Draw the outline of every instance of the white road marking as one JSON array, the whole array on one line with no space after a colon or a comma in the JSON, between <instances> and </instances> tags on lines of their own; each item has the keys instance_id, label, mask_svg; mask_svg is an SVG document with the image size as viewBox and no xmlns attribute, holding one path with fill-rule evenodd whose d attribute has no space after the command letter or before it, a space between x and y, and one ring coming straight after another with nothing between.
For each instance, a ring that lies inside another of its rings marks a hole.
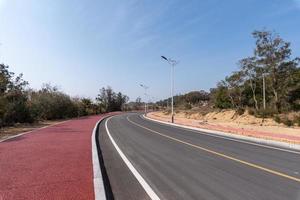
<instances>
[{"instance_id":1,"label":"white road marking","mask_svg":"<svg viewBox=\"0 0 300 200\"><path fill-rule=\"evenodd\" d=\"M127 166L130 170L141 185L152 200L160 200L160 198L158 196L152 189L149 185L140 174L134 167L125 155L118 146L112 137L109 131L107 124L108 122L112 117L110 117L110 118L106 120L105 125L106 130L109 137L112 143L119 154Z\"/></svg>"},{"instance_id":2,"label":"white road marking","mask_svg":"<svg viewBox=\"0 0 300 200\"><path fill-rule=\"evenodd\" d=\"M220 134L218 130L213 133L215 131L209 130L202 129L200 130L195 130L199 128L197 128L184 126L185 125L174 124L170 124L167 122L162 121L149 118L150 117L144 117L143 115L143 119L140 115L141 120L142 119L150 120L159 124L163 124L174 128L179 128L184 130L189 131L196 133L202 134L207 136L219 138L223 139L237 142L242 143L248 144L252 145L266 148L271 149L292 153L300 155L300 152L286 149L283 149L278 147L270 146L262 144L255 143L241 140L238 139L228 138L233 136L229 135L231 133L223 133L227 135L225 136L221 136L221 131ZM218 134L219 135L213 135L211 134ZM212 133L208 133L211 132L212 132ZM247 136L242 136L245 137Z\"/></svg>"},{"instance_id":3,"label":"white road marking","mask_svg":"<svg viewBox=\"0 0 300 200\"><path fill-rule=\"evenodd\" d=\"M131 123L150 132L157 134L161 136L169 139L179 143L184 144L197 149L200 150L216 155L233 161L246 165L249 167L251 167L257 169L282 177L292 180L293 180L300 183L300 179L296 177L291 176L287 174L282 173L278 171L273 170L259 165L254 163L249 162L230 156L223 153L219 152L200 146L181 140L174 137L169 136L162 133L149 128L132 121L129 118L129 116L127 116L127 120Z\"/></svg>"},{"instance_id":4,"label":"white road marking","mask_svg":"<svg viewBox=\"0 0 300 200\"><path fill-rule=\"evenodd\" d=\"M94 190L95 200L106 200L105 190L103 180L101 171L100 166L99 158L98 153L96 142L96 132L98 124L104 119L100 119L96 124L93 130L92 137L92 158L93 168L93 172L94 178L93 176Z\"/></svg>"}]
</instances>

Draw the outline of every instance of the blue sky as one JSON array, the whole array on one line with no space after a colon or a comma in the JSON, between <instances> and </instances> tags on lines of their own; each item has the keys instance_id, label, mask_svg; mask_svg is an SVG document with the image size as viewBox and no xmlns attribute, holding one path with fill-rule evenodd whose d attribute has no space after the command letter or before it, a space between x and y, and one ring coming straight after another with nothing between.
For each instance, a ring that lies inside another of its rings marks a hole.
<instances>
[{"instance_id":1,"label":"blue sky","mask_svg":"<svg viewBox=\"0 0 300 200\"><path fill-rule=\"evenodd\" d=\"M294 56L300 56L300 0L227 0L191 0L187 1L177 0L119 0L109 0L105 1L95 0L0 0L0 61L10 66L11 70L17 73L23 73L25 79L29 81L32 88L40 88L43 83L51 83L59 86L64 91L73 96L88 97L94 98L97 94L99 88L109 85L115 90L125 93L133 100L139 96L143 97L143 91L138 84L142 83L150 86L149 93L156 100L170 96L170 67L160 59L161 54L181 61L175 70L175 93L184 93L188 91L204 89L208 90L227 75L237 69L236 61L253 53L254 41L251 36L252 31L264 28L278 32L284 39L291 42Z\"/></svg>"}]
</instances>

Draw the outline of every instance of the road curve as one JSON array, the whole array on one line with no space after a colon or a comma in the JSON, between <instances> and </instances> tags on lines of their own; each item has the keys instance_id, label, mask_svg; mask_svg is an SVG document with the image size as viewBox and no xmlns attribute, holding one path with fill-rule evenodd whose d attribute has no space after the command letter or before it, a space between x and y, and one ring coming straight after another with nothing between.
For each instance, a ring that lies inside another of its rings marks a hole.
<instances>
[{"instance_id":1,"label":"road curve","mask_svg":"<svg viewBox=\"0 0 300 200\"><path fill-rule=\"evenodd\" d=\"M243 200L247 199L294 200L300 200L300 152L288 152L224 139L202 134L198 132L176 127L169 126L144 119L138 114L123 114L106 120L100 124L100 129L99 139L105 165L115 199L152 199L121 157L112 142L111 137L124 155L153 191L161 199L214 199Z\"/></svg>"}]
</instances>

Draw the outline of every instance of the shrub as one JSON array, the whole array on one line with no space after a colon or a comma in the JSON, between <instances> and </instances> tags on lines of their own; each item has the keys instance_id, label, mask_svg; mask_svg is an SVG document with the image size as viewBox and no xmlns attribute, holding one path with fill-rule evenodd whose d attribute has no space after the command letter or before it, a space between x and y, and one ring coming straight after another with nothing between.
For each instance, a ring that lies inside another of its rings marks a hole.
<instances>
[{"instance_id":1,"label":"shrub","mask_svg":"<svg viewBox=\"0 0 300 200\"><path fill-rule=\"evenodd\" d=\"M245 111L245 109L243 108L238 108L236 112L239 114L237 115L243 115Z\"/></svg>"},{"instance_id":2,"label":"shrub","mask_svg":"<svg viewBox=\"0 0 300 200\"><path fill-rule=\"evenodd\" d=\"M281 123L281 119L277 114L274 118L274 121L278 123Z\"/></svg>"},{"instance_id":3,"label":"shrub","mask_svg":"<svg viewBox=\"0 0 300 200\"><path fill-rule=\"evenodd\" d=\"M300 126L300 115L298 116L296 116L293 122L299 126Z\"/></svg>"},{"instance_id":4,"label":"shrub","mask_svg":"<svg viewBox=\"0 0 300 200\"><path fill-rule=\"evenodd\" d=\"M286 126L291 127L289 126L293 126L293 121L289 119L286 118L283 122Z\"/></svg>"},{"instance_id":5,"label":"shrub","mask_svg":"<svg viewBox=\"0 0 300 200\"><path fill-rule=\"evenodd\" d=\"M192 108L191 104L187 103L186 102L185 106L184 106L186 110L190 110Z\"/></svg>"},{"instance_id":6,"label":"shrub","mask_svg":"<svg viewBox=\"0 0 300 200\"><path fill-rule=\"evenodd\" d=\"M35 92L34 91L31 95L31 101L32 109L36 111L38 114L37 118L41 119L45 119L49 120L56 119L62 119L69 118L77 116L77 113L78 109L75 104L69 96L61 92L55 90L49 89L50 90L43 89L42 90Z\"/></svg>"},{"instance_id":7,"label":"shrub","mask_svg":"<svg viewBox=\"0 0 300 200\"><path fill-rule=\"evenodd\" d=\"M248 112L250 115L255 115L256 114L256 110L252 108L250 108L249 107Z\"/></svg>"},{"instance_id":8,"label":"shrub","mask_svg":"<svg viewBox=\"0 0 300 200\"><path fill-rule=\"evenodd\" d=\"M256 112L256 117L266 118L267 117L272 117L275 115L273 114L278 114L278 113L277 111L273 109L268 108L266 109L261 109Z\"/></svg>"}]
</instances>

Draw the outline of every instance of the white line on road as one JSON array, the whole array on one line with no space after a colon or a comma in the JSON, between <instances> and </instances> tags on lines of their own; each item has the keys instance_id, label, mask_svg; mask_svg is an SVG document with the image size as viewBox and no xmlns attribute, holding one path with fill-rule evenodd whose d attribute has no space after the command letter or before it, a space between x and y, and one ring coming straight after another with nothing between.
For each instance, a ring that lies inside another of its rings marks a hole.
<instances>
[{"instance_id":1,"label":"white line on road","mask_svg":"<svg viewBox=\"0 0 300 200\"><path fill-rule=\"evenodd\" d=\"M105 190L103 180L101 171L100 166L99 157L96 142L96 133L98 124L104 119L100 119L96 124L93 130L92 137L92 158L93 168L93 172L94 178L93 176L94 190L95 200L106 200Z\"/></svg>"},{"instance_id":2,"label":"white line on road","mask_svg":"<svg viewBox=\"0 0 300 200\"><path fill-rule=\"evenodd\" d=\"M266 148L271 149L282 151L290 153L299 154L300 156L300 152L292 150L280 148L280 147L271 146L257 143L253 143L258 142L264 141L269 142L269 141L263 139L257 138L253 138L246 136L239 135L235 135L231 133L227 133L219 131L204 129L177 124L171 124L171 123L158 120L147 117L146 118L143 114L141 118L141 119L145 119L150 121L157 122L155 123L166 125L170 127L177 128L208 136L237 142ZM251 140L255 141L253 142L243 141L245 140ZM233 138L238 138L236 139Z\"/></svg>"},{"instance_id":3,"label":"white line on road","mask_svg":"<svg viewBox=\"0 0 300 200\"><path fill-rule=\"evenodd\" d=\"M160 198L158 196L152 189L149 185L140 174L134 167L125 155L118 146L112 137L109 131L107 124L108 122L112 117L110 117L110 118L106 120L105 125L106 130L109 137L115 148L127 166L130 170L141 185L152 200L160 200Z\"/></svg>"},{"instance_id":4,"label":"white line on road","mask_svg":"<svg viewBox=\"0 0 300 200\"><path fill-rule=\"evenodd\" d=\"M298 177L294 177L287 174L261 166L257 164L245 161L231 156L224 153L215 151L201 146L190 143L162 133L149 128L132 121L129 118L129 116L127 116L127 120L131 123L150 132L157 134L161 136L169 139L179 143L184 144L197 149L200 150L225 158L247 166L250 167L267 172L271 174L286 178L292 180L296 181L296 182L300 183L300 179Z\"/></svg>"}]
</instances>

